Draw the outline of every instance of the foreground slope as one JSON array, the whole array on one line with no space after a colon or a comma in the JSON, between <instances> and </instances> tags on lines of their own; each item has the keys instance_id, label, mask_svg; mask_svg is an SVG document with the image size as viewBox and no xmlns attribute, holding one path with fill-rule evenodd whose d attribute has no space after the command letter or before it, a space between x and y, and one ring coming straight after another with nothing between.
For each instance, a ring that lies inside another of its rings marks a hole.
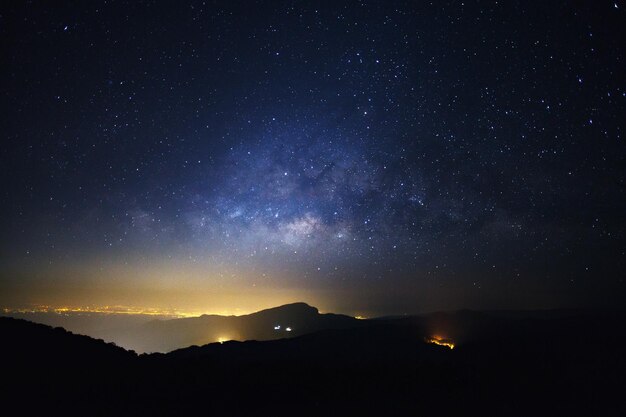
<instances>
[{"instance_id":1,"label":"foreground slope","mask_svg":"<svg viewBox=\"0 0 626 417\"><path fill-rule=\"evenodd\" d=\"M622 394L626 389L626 362L623 350L625 317L623 313L581 314L550 317L525 317L469 312L397 319L367 321L358 327L328 330L293 338L263 342L227 342L183 349L169 353L137 356L101 342L21 321L1 319L3 370L9 362L17 367L6 379L11 390L3 403L7 407L16 405L29 411L23 414L69 415L378 415L592 415L597 416L626 415ZM454 349L424 343L436 330L458 343ZM46 401L22 401L23 396Z\"/></svg>"}]
</instances>

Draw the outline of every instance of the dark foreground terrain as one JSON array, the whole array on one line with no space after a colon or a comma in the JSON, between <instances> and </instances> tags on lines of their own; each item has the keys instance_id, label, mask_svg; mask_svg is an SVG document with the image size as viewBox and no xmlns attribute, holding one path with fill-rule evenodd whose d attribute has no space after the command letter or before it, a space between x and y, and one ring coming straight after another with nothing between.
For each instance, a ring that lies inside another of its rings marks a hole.
<instances>
[{"instance_id":1,"label":"dark foreground terrain","mask_svg":"<svg viewBox=\"0 0 626 417\"><path fill-rule=\"evenodd\" d=\"M377 416L409 415L414 416L626 416L626 355L624 351L626 316L623 312L480 313L466 311L407 318L368 320L355 327L326 330L288 339L259 342L227 342L183 349L166 354L139 355L101 341L69 333L62 329L10 318L0 318L2 373L1 415L17 416L82 415L86 416L155 415L190 416L211 415L244 416L252 415ZM435 335L455 343L454 349L424 342Z\"/></svg>"}]
</instances>

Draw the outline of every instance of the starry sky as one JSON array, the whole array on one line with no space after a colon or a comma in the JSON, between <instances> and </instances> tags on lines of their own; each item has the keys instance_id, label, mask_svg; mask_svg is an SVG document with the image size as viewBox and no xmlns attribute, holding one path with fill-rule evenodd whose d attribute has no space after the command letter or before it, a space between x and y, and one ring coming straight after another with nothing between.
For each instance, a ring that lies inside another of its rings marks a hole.
<instances>
[{"instance_id":1,"label":"starry sky","mask_svg":"<svg viewBox=\"0 0 626 417\"><path fill-rule=\"evenodd\" d=\"M380 1L198 1L12 2L0 6L1 102L0 306L113 304L187 310L245 312L293 301L305 301L327 311L381 315L457 309L596 307L619 307L625 301L626 155L625 3L621 1Z\"/></svg>"}]
</instances>

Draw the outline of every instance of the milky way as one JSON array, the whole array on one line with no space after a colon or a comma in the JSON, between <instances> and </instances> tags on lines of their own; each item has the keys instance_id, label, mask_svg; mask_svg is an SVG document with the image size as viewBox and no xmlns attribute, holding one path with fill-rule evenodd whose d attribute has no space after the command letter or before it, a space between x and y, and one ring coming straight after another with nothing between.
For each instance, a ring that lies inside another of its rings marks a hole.
<instances>
[{"instance_id":1,"label":"milky way","mask_svg":"<svg viewBox=\"0 0 626 417\"><path fill-rule=\"evenodd\" d=\"M237 281L240 287L271 285L354 292L373 287L364 303L388 312L434 308L587 305L609 298L619 305L624 294L625 175L624 124L625 117L624 10L621 2L431 2L224 2L168 4L122 2L69 5L26 4L5 6L1 18L3 74L2 230L1 277L6 303L29 303L28 282L53 288L92 283L94 273L105 283L110 265L199 265L207 270L192 279L198 287L213 288L215 274ZM138 268L138 282L151 281ZM431 293L437 301L424 306Z\"/></svg>"}]
</instances>

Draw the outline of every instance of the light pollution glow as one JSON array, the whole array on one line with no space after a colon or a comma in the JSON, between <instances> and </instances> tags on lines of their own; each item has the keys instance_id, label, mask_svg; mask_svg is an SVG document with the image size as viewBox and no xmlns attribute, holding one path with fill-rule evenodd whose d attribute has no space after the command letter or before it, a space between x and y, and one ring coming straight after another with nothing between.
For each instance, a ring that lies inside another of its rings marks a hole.
<instances>
[{"instance_id":1,"label":"light pollution glow","mask_svg":"<svg viewBox=\"0 0 626 417\"><path fill-rule=\"evenodd\" d=\"M18 281L0 283L0 307L6 313L53 313L149 315L171 317L193 317L205 314L234 315L248 314L264 309L299 301L304 301L325 311L336 310L333 294L319 288L297 288L292 285L285 285L285 279L277 275L265 278L255 278L260 275L242 268L236 271L196 264L187 264L177 261L158 261L151 265L141 262L126 265L113 262L102 261L50 267L44 272L20 274Z\"/></svg>"},{"instance_id":2,"label":"light pollution glow","mask_svg":"<svg viewBox=\"0 0 626 417\"><path fill-rule=\"evenodd\" d=\"M43 313L63 315L76 314L83 314L87 315L92 314L115 315L138 315L174 318L197 317L205 314L212 314L229 315L229 312L223 312L188 311L181 311L173 309L146 308L142 308L127 306L108 306L62 306L56 307L45 305L36 305L29 308L3 308L2 311L6 314L34 314Z\"/></svg>"},{"instance_id":3,"label":"light pollution glow","mask_svg":"<svg viewBox=\"0 0 626 417\"><path fill-rule=\"evenodd\" d=\"M391 286L382 291L375 286L362 283L355 288L350 281L334 281L331 286L327 281L295 279L283 273L271 272L264 273L243 267L234 268L223 265L211 265L207 262L185 262L181 260L144 260L125 263L107 259L93 260L48 266L43 270L37 270L34 266L21 271L16 268L8 272L16 279L0 281L0 308L17 312L91 313L164 316L169 317L192 317L204 314L241 315L295 302L305 302L324 312L332 312L364 317L372 317L391 313L396 314L412 313L435 308L438 301L438 289L422 286L414 291L416 297L404 306L396 301L397 310L393 311L373 305L364 306L362 300L373 298L395 300L397 295Z\"/></svg>"}]
</instances>

